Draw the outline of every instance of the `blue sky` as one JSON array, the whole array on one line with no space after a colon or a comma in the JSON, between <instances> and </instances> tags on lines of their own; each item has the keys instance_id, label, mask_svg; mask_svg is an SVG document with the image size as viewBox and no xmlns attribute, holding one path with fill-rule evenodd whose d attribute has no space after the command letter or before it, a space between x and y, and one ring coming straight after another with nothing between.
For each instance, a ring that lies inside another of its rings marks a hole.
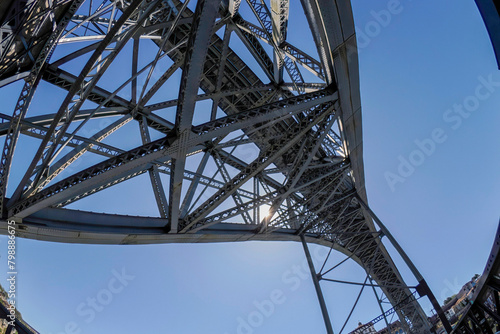
<instances>
[{"instance_id":1,"label":"blue sky","mask_svg":"<svg viewBox=\"0 0 500 334\"><path fill-rule=\"evenodd\" d=\"M396 13L373 30L374 24L391 1L352 1L356 25L360 44L360 68L366 185L370 206L392 232L425 277L440 301L454 293L476 273L482 273L498 223L500 192L500 146L498 140L500 93L500 75L484 25L472 0L415 1L401 0ZM249 323L259 324L250 328L252 333L324 333L324 328L315 293L307 271L302 270L304 256L301 244L286 242L252 242L235 244L122 246L74 245L18 240L18 304L24 318L42 333L133 333L141 330L156 333L244 333ZM337 334L360 288L330 283L322 283L333 324ZM366 289L346 331L352 329L360 321L368 321L380 314L371 290ZM353 263L345 263L333 277L364 281L363 271ZM410 160L417 162L404 177L398 174L399 165ZM14 100L4 98L0 112L11 115ZM310 246L319 264L325 252L325 248ZM144 197L138 210L150 211L151 202ZM415 282L403 266L399 266L409 285ZM106 302L97 305L98 311L90 311L93 298ZM51 100L44 99L43 109L56 108ZM0 237L2 254L7 250L6 237ZM399 175L398 182L388 182L388 175ZM260 308L267 314L261 319L254 315ZM1 271L0 281L5 286L6 273ZM339 254L334 254L333 263L344 258ZM427 153L416 142L427 143ZM8 90L14 92L20 85L11 85ZM465 104L462 114L453 111ZM275 300L271 309L267 300Z\"/></svg>"}]
</instances>

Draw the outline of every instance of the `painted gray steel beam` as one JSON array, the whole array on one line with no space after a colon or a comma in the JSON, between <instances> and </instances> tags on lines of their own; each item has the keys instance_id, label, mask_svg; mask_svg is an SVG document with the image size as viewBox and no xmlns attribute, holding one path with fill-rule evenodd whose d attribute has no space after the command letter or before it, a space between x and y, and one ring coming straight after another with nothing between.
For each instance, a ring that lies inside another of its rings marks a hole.
<instances>
[{"instance_id":1,"label":"painted gray steel beam","mask_svg":"<svg viewBox=\"0 0 500 334\"><path fill-rule=\"evenodd\" d=\"M300 238L294 229L277 229L270 233L262 234L255 233L257 225L226 223L210 225L199 233L175 234L165 233L163 227L166 223L165 219L158 218L125 216L84 212L75 210L46 208L25 219L18 226L18 236L33 239L75 243L124 244L177 243L199 243L257 241L294 241L299 242ZM360 265L364 267L364 261L348 248L322 233L306 233L307 242L331 247L352 259ZM5 221L0 221L0 231L5 232L7 225Z\"/></svg>"},{"instance_id":2,"label":"painted gray steel beam","mask_svg":"<svg viewBox=\"0 0 500 334\"><path fill-rule=\"evenodd\" d=\"M175 124L174 130L179 138L180 145L178 151L172 156L168 215L170 223L169 228L172 233L177 233L181 201L182 184L187 152L189 147L183 143L191 136L191 129L198 90L201 77L203 73L205 59L207 54L211 36L214 27L220 1L216 0L199 0L193 18L193 23L191 27L191 33L187 44L187 48L185 52L183 72L180 85Z\"/></svg>"},{"instance_id":3,"label":"painted gray steel beam","mask_svg":"<svg viewBox=\"0 0 500 334\"><path fill-rule=\"evenodd\" d=\"M89 151L109 157L112 156L119 155L125 151L116 147L102 143L93 139L94 136L90 138L83 137L78 135L76 135L69 139L68 147L72 147L74 148L80 145L86 144L88 146L92 146L85 148ZM26 120L21 121L22 126L21 131L22 134L37 138L42 139L44 138L48 130L47 128L40 125L31 123ZM11 117L6 115L0 114L0 119L11 120Z\"/></svg>"},{"instance_id":4,"label":"painted gray steel beam","mask_svg":"<svg viewBox=\"0 0 500 334\"><path fill-rule=\"evenodd\" d=\"M304 235L300 235L301 240L306 256L307 261L310 271L314 287L316 291L323 317L326 329L328 334L334 334L333 328L331 322L330 317L328 313L325 301L316 272L311 256L310 252L307 245Z\"/></svg>"},{"instance_id":5,"label":"painted gray steel beam","mask_svg":"<svg viewBox=\"0 0 500 334\"><path fill-rule=\"evenodd\" d=\"M488 32L492 44L499 69L500 69L500 2L493 0L475 0L477 6L479 10L484 22Z\"/></svg>"},{"instance_id":6,"label":"painted gray steel beam","mask_svg":"<svg viewBox=\"0 0 500 334\"><path fill-rule=\"evenodd\" d=\"M363 200L367 202L364 180L361 111L361 107L359 91L359 70L354 23L350 1L346 0L329 1L325 0L301 0L302 5L318 48L318 52L325 71L324 75L328 83L335 83L339 87L342 115L342 120L345 144L353 167L353 175L358 193Z\"/></svg>"},{"instance_id":7,"label":"painted gray steel beam","mask_svg":"<svg viewBox=\"0 0 500 334\"><path fill-rule=\"evenodd\" d=\"M41 126L48 126L53 122L55 114L43 114L45 115L25 118L22 122L24 122L24 125L28 127L31 124ZM116 116L127 114L129 110L122 107L116 107L114 108L102 108L100 109L92 115L92 118L96 118ZM91 110L82 110L75 116L75 121L82 120L86 118L90 115ZM0 136L4 136L10 125L9 121L4 123L0 123ZM4 114L0 114L0 118L10 121L12 117Z\"/></svg>"},{"instance_id":8,"label":"painted gray steel beam","mask_svg":"<svg viewBox=\"0 0 500 334\"><path fill-rule=\"evenodd\" d=\"M252 240L273 241L293 241L300 242L300 237L294 229L279 229L267 234L255 234L258 224L253 225L234 223L221 223L209 226L200 233L176 234L166 233L163 227L167 224L167 219L151 217L137 217L125 215L108 214L58 208L45 208L32 215L23 219L17 226L18 236L31 239L68 243L97 244L144 244L167 243L203 243L248 241ZM333 242L333 248L350 257L363 267L363 262L355 254L321 233L310 232L305 234L306 242L331 247ZM0 233L7 234L7 220L0 220Z\"/></svg>"},{"instance_id":9,"label":"painted gray steel beam","mask_svg":"<svg viewBox=\"0 0 500 334\"><path fill-rule=\"evenodd\" d=\"M163 184L159 175L158 166L154 165L148 171L150 178L151 183L157 204L160 215L162 218L166 218L168 214L168 204L164 189ZM149 129L147 126L146 121L143 117L143 121L139 121L140 130L143 144L151 143L151 139Z\"/></svg>"},{"instance_id":10,"label":"painted gray steel beam","mask_svg":"<svg viewBox=\"0 0 500 334\"><path fill-rule=\"evenodd\" d=\"M51 125L46 136L42 141L39 148L21 181L14 192L13 197L16 200L21 197L26 187L30 188L37 185L40 178L47 169L49 163L56 151L57 147L62 140L62 136L68 127L87 97L95 86L99 78L103 75L103 71L108 67L112 61L138 28L141 22L146 19L150 11L153 9L156 2L144 6L144 12L139 13L137 25L129 30L121 31L122 26L135 12L142 2L139 0L134 0L127 8L120 17L117 22L110 30L105 38L94 52L69 90L56 115L55 120ZM104 62L101 61L101 56L116 35L122 35L122 39L107 56ZM64 116L66 121L62 124L58 123ZM97 73L91 73L97 67ZM54 135L54 140L49 139ZM79 97L76 100L75 95Z\"/></svg>"}]
</instances>

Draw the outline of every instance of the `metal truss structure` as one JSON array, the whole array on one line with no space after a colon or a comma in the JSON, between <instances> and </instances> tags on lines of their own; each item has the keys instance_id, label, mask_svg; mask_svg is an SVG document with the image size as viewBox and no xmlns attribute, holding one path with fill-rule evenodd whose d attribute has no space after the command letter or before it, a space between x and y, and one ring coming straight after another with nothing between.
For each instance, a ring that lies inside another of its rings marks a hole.
<instances>
[{"instance_id":1,"label":"metal truss structure","mask_svg":"<svg viewBox=\"0 0 500 334\"><path fill-rule=\"evenodd\" d=\"M429 332L428 321L412 290L407 286L382 242L382 238L389 235L367 206L362 155L361 114L355 32L350 2L346 0L302 0L296 4L301 12L290 14L290 0L200 0L196 1L162 0L12 0L2 2L0 22L0 88L23 78L24 85L12 115L1 114L0 135L5 138L0 167L0 187L1 233L6 233L8 218L17 221L19 237L62 242L120 244L223 242L254 240L303 240L330 247L345 254L365 269L372 287L379 286L410 334ZM114 187L142 174L147 175L158 209L157 217L130 216L77 210L79 200ZM42 110L44 105L36 104L36 112L29 113L39 88L56 90L61 97L56 110ZM302 24L310 33L310 47L297 43L287 33L290 24ZM27 164L15 159L24 138L36 143L35 149L21 148L23 154L32 153ZM424 295L429 292L422 278L417 276ZM173 98L167 98L166 89L176 92ZM134 123L138 135L134 137L131 130ZM106 126L95 126L104 118ZM293 23L298 15L304 20ZM81 160L86 167L77 168Z\"/></svg>"},{"instance_id":2,"label":"metal truss structure","mask_svg":"<svg viewBox=\"0 0 500 334\"><path fill-rule=\"evenodd\" d=\"M487 334L493 334L500 330L500 221L494 242L483 273L475 289L474 294L462 314L460 319L454 327L452 334L470 334L474 333ZM488 32L494 50L497 63L500 69L500 4L498 1L486 0L475 0Z\"/></svg>"}]
</instances>

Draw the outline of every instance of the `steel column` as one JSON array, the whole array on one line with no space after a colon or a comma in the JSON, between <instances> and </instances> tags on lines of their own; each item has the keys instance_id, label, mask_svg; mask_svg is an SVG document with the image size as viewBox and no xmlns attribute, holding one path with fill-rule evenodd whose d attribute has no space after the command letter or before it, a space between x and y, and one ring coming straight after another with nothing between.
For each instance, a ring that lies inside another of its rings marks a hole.
<instances>
[{"instance_id":1,"label":"steel column","mask_svg":"<svg viewBox=\"0 0 500 334\"><path fill-rule=\"evenodd\" d=\"M312 260L311 255L308 248L307 243L303 234L300 235L300 236L311 274L312 280L316 291L324 321L327 332L327 334L332 334L334 333L326 305L321 288Z\"/></svg>"}]
</instances>

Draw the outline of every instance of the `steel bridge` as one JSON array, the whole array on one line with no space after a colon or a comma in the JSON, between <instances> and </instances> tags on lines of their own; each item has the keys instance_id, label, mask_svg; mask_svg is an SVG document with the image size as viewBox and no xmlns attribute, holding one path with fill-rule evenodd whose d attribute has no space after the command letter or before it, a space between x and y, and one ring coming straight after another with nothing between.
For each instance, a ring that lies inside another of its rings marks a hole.
<instances>
[{"instance_id":1,"label":"steel bridge","mask_svg":"<svg viewBox=\"0 0 500 334\"><path fill-rule=\"evenodd\" d=\"M471 298L468 302L464 310L460 319L453 329L453 334L495 334L500 328L500 235L500 222L499 222L492 249L489 256L484 270Z\"/></svg>"},{"instance_id":2,"label":"steel bridge","mask_svg":"<svg viewBox=\"0 0 500 334\"><path fill-rule=\"evenodd\" d=\"M409 333L430 333L429 321L415 297L415 290L407 286L382 242L384 237L394 245L417 278L419 295L428 295L439 313L440 308L421 275L368 206L364 182L362 125L356 39L350 0L300 0L291 11L289 0L192 0L13 0L0 2L0 88L22 79L23 87L12 114L1 114L0 134L4 139L0 170L0 233L7 234L7 221L16 221L18 237L69 243L124 244L231 242L251 240L302 241L307 252L307 242L328 246L357 262L381 290L394 309ZM84 211L78 207L78 201L144 174L148 179L158 210L156 218ZM291 24L302 25L311 38L298 39L287 33ZM312 277L318 291L328 333L332 330L322 299L318 276L312 266ZM37 101L37 93L59 102L54 110ZM137 135L129 129L136 122Z\"/></svg>"}]
</instances>

